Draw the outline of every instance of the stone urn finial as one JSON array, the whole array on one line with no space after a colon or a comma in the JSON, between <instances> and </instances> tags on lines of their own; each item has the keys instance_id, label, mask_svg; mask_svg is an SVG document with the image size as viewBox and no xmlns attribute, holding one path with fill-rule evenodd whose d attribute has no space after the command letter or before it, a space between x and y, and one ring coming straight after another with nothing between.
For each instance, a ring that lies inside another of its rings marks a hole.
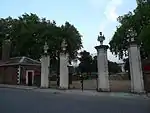
<instances>
[{"instance_id":1,"label":"stone urn finial","mask_svg":"<svg viewBox=\"0 0 150 113\"><path fill-rule=\"evenodd\" d=\"M49 48L47 42L45 42L44 48L44 52L46 55Z\"/></svg>"},{"instance_id":2,"label":"stone urn finial","mask_svg":"<svg viewBox=\"0 0 150 113\"><path fill-rule=\"evenodd\" d=\"M63 51L66 51L67 45L66 40L63 40L61 44L61 47Z\"/></svg>"},{"instance_id":3,"label":"stone urn finial","mask_svg":"<svg viewBox=\"0 0 150 113\"><path fill-rule=\"evenodd\" d=\"M103 36L101 31L98 36L97 42L98 40L100 43L100 45L103 45L103 41L105 40L104 34Z\"/></svg>"}]
</instances>

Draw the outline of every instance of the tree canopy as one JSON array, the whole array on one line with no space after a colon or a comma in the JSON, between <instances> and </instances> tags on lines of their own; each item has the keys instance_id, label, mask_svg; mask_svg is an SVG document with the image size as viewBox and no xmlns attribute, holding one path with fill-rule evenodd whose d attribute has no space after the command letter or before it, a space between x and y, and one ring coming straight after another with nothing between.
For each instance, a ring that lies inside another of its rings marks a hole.
<instances>
[{"instance_id":1,"label":"tree canopy","mask_svg":"<svg viewBox=\"0 0 150 113\"><path fill-rule=\"evenodd\" d=\"M114 74L119 73L121 72L121 68L116 62L108 61L108 70L110 74Z\"/></svg>"},{"instance_id":2,"label":"tree canopy","mask_svg":"<svg viewBox=\"0 0 150 113\"><path fill-rule=\"evenodd\" d=\"M81 72L85 72L88 73L92 71L91 69L92 59L92 55L91 57L90 52L88 52L84 50L85 51L83 51L79 53L80 55L79 59L80 61L79 68Z\"/></svg>"},{"instance_id":3,"label":"tree canopy","mask_svg":"<svg viewBox=\"0 0 150 113\"><path fill-rule=\"evenodd\" d=\"M116 32L114 34L109 44L110 44L110 49L113 54L117 55L122 59L124 55L127 56L128 54L128 52L127 52L129 40L134 37L135 39L139 45L141 52L142 58L148 57L147 56L150 52L150 33L149 34L150 26L150 4L144 3L139 5L138 6L133 12L129 12L129 13L122 16L118 17L118 21L120 24L121 25L117 26Z\"/></svg>"},{"instance_id":4,"label":"tree canopy","mask_svg":"<svg viewBox=\"0 0 150 113\"><path fill-rule=\"evenodd\" d=\"M88 53L85 49L84 51L80 52L80 54L79 61L80 59L79 70L83 73L85 73L98 72L97 65L97 56L92 57L89 51ZM108 68L110 73L117 73L121 72L121 67L115 62L109 61L108 59Z\"/></svg>"},{"instance_id":5,"label":"tree canopy","mask_svg":"<svg viewBox=\"0 0 150 113\"><path fill-rule=\"evenodd\" d=\"M63 39L65 39L67 43L67 50L71 59L73 59L77 56L77 52L82 46L81 34L79 32L75 27L75 26L66 21L65 24L60 26L57 26L55 21L54 20L50 21L45 18L40 18L35 14L26 14L26 13L17 18L10 18L12 17L5 18L1 18L0 21L0 49L2 46L2 42L8 38L11 42L11 48L10 55L11 57L22 56L27 56L34 59L39 59L43 53L43 47L46 40L47 42L49 47L49 51L48 51L52 59L53 57L54 59L58 57L61 50L61 43Z\"/></svg>"}]
</instances>

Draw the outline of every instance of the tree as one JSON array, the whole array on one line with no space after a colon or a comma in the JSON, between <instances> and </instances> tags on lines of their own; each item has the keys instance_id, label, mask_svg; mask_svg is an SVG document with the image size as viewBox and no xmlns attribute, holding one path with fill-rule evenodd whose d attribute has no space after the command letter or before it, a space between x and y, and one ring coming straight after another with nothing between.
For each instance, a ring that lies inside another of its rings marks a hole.
<instances>
[{"instance_id":1,"label":"tree","mask_svg":"<svg viewBox=\"0 0 150 113\"><path fill-rule=\"evenodd\" d=\"M141 52L142 58L146 58L150 51L149 50L150 47L148 45L150 44L149 42L149 38L147 38L149 35L149 31L148 33L150 22L150 4L147 4L143 3L145 4L140 4L133 12L129 12L129 13L119 17L118 20L118 21L120 24L117 28L117 29L112 38L112 39L109 44L110 44L110 48L111 52L118 56L122 59L124 55L127 56L128 54L127 50L128 48L128 40L132 40L131 39L133 36L139 45L141 50Z\"/></svg>"},{"instance_id":2,"label":"tree","mask_svg":"<svg viewBox=\"0 0 150 113\"><path fill-rule=\"evenodd\" d=\"M97 56L94 56L92 59L92 57L89 52L88 53L85 49L84 51L80 52L80 56L82 56L78 59L80 60L79 68L82 73L85 72L85 73L98 72L97 63ZM109 61L108 59L108 71L111 73L117 73L121 72L121 67L115 62Z\"/></svg>"},{"instance_id":3,"label":"tree","mask_svg":"<svg viewBox=\"0 0 150 113\"><path fill-rule=\"evenodd\" d=\"M11 57L20 56L27 56L35 59L39 59L40 58L42 53L43 53L43 47L46 40L48 43L49 49L49 53L51 57L51 58L58 59L61 48L61 46L60 46L63 39L66 39L68 45L67 49L70 57L70 59L74 59L77 55L77 51L82 47L81 37L82 37L76 28L68 22L64 23L66 24L61 26L56 26L56 22L54 21L46 20L46 18L40 18L35 14L26 14L26 13L16 19L12 19L11 17L4 19L0 19L0 43L7 38L11 40L12 44L11 53Z\"/></svg>"},{"instance_id":4,"label":"tree","mask_svg":"<svg viewBox=\"0 0 150 113\"><path fill-rule=\"evenodd\" d=\"M129 58L127 58L123 60L125 62L124 69L127 73L128 71L128 75L129 79L131 79L130 72L130 71Z\"/></svg>"},{"instance_id":5,"label":"tree","mask_svg":"<svg viewBox=\"0 0 150 113\"><path fill-rule=\"evenodd\" d=\"M13 18L9 17L4 19L5 18L0 18L0 50L2 49L2 44L4 40L9 39L11 43L11 46L10 57L22 56L26 56L35 59L39 60L44 51L43 50L44 43L47 42L49 47L49 51L48 52L50 56L51 60L51 69L57 71L59 76L59 58L61 50L61 44L64 39L66 40L68 46L67 47L67 51L69 54L69 61L76 58L77 56L77 51L82 48L82 42L81 37L82 37L79 32L75 27L75 26L69 23L70 22L65 22L65 24L60 26L57 26L55 21L54 20L50 21L45 18L40 18L35 14L28 14L26 13L17 18Z\"/></svg>"},{"instance_id":6,"label":"tree","mask_svg":"<svg viewBox=\"0 0 150 113\"><path fill-rule=\"evenodd\" d=\"M92 61L91 70L93 72L98 72L97 63L97 56L94 56Z\"/></svg>"},{"instance_id":7,"label":"tree","mask_svg":"<svg viewBox=\"0 0 150 113\"><path fill-rule=\"evenodd\" d=\"M144 41L143 46L144 47L140 49L144 49L143 52L144 56L145 54L150 52L150 46L149 48L150 40L150 31L149 33L150 29L150 25L148 25L144 27L139 36L139 38L140 38L143 43ZM147 53L144 53L145 52Z\"/></svg>"},{"instance_id":8,"label":"tree","mask_svg":"<svg viewBox=\"0 0 150 113\"><path fill-rule=\"evenodd\" d=\"M81 38L82 37L77 29L72 25L68 22L66 22L64 26L63 24L61 27L61 32L62 30L61 35L63 39L66 39L68 46L68 48L67 49L70 56L70 57L74 59L74 57L75 59L78 53L77 51L80 49L81 49L82 45Z\"/></svg>"},{"instance_id":9,"label":"tree","mask_svg":"<svg viewBox=\"0 0 150 113\"><path fill-rule=\"evenodd\" d=\"M2 50L3 43L5 43L4 39L5 40L7 40L7 43L10 38L11 32L12 34L12 28L11 30L12 26L13 20L11 17L9 17L5 19L1 18L0 21L0 53L2 57ZM7 48L3 48L4 49L3 52L7 49L8 50ZM9 44L8 45L9 47Z\"/></svg>"},{"instance_id":10,"label":"tree","mask_svg":"<svg viewBox=\"0 0 150 113\"><path fill-rule=\"evenodd\" d=\"M124 68L125 71L129 71L130 67L129 69L129 58L125 58L127 59L123 59L124 63L125 63Z\"/></svg>"},{"instance_id":11,"label":"tree","mask_svg":"<svg viewBox=\"0 0 150 113\"><path fill-rule=\"evenodd\" d=\"M108 59L108 69L109 73L117 73L121 72L121 69L119 65L115 62L109 61ZM91 68L92 72L98 72L97 63L97 56L94 56L93 59Z\"/></svg>"},{"instance_id":12,"label":"tree","mask_svg":"<svg viewBox=\"0 0 150 113\"><path fill-rule=\"evenodd\" d=\"M91 72L92 58L92 57L89 52L88 52L84 50L85 51L83 51L79 53L80 55L79 61L80 60L79 68L82 73L90 73Z\"/></svg>"},{"instance_id":13,"label":"tree","mask_svg":"<svg viewBox=\"0 0 150 113\"><path fill-rule=\"evenodd\" d=\"M110 74L115 74L121 72L121 67L115 62L109 61L108 59L108 69Z\"/></svg>"}]
</instances>

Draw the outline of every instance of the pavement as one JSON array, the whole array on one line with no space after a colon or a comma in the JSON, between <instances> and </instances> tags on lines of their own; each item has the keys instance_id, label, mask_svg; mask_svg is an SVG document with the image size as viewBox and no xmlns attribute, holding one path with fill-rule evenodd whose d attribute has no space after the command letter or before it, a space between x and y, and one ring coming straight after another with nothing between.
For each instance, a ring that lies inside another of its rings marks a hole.
<instances>
[{"instance_id":1,"label":"pavement","mask_svg":"<svg viewBox=\"0 0 150 113\"><path fill-rule=\"evenodd\" d=\"M1 87L0 90L0 113L150 113L150 100L148 99L137 97L139 98L125 98L119 97L121 98L116 98L113 96L96 96L80 95L63 93L47 93L45 88L41 90L39 89L23 90L12 88L7 88ZM40 90L41 91L36 91L39 90ZM75 93L74 90L73 93Z\"/></svg>"},{"instance_id":2,"label":"pavement","mask_svg":"<svg viewBox=\"0 0 150 113\"><path fill-rule=\"evenodd\" d=\"M137 98L150 99L149 96L148 96L144 94L136 94L130 93L116 92L98 92L94 90L82 90L84 91L78 90L64 90L50 89L35 89L32 91L36 92L51 93L58 94L62 94L75 95L90 96L95 96L110 97L125 98Z\"/></svg>"},{"instance_id":3,"label":"pavement","mask_svg":"<svg viewBox=\"0 0 150 113\"><path fill-rule=\"evenodd\" d=\"M98 92L95 90L83 90L83 91L79 89L63 90L56 89L46 88L40 88L32 86L28 86L16 85L12 85L0 84L0 88L7 88L16 89L27 90L31 90L35 92L51 93L56 94L65 94L78 95L93 96L101 96L105 97L103 96L108 97L108 96L112 97L131 98L145 98L145 99L150 97L150 94L135 94L131 93L115 92Z\"/></svg>"},{"instance_id":4,"label":"pavement","mask_svg":"<svg viewBox=\"0 0 150 113\"><path fill-rule=\"evenodd\" d=\"M25 89L23 90L27 89L26 90L36 89L38 87L32 86L28 87L30 86L18 85L10 85L4 84L0 84L0 88L8 88L21 89Z\"/></svg>"}]
</instances>

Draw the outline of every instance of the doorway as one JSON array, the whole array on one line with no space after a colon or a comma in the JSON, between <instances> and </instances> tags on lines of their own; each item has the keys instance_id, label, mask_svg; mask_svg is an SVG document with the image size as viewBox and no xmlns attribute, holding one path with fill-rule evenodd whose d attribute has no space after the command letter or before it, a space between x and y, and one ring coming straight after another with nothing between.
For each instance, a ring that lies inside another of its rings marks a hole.
<instances>
[{"instance_id":1,"label":"doorway","mask_svg":"<svg viewBox=\"0 0 150 113\"><path fill-rule=\"evenodd\" d=\"M34 71L32 70L27 70L26 73L26 85L31 86L33 85L34 81Z\"/></svg>"}]
</instances>

